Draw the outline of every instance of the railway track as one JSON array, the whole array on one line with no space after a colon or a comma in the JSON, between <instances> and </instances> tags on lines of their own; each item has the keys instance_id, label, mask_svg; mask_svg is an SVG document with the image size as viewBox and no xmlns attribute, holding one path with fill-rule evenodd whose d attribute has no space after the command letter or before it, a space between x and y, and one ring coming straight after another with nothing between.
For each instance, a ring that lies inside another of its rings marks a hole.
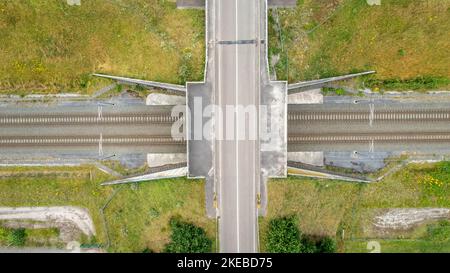
<instances>
[{"instance_id":1,"label":"railway track","mask_svg":"<svg viewBox=\"0 0 450 273\"><path fill-rule=\"evenodd\" d=\"M185 138L173 138L168 135L166 136L143 136L139 137L123 136L113 136L107 137L99 136L59 137L52 136L48 137L0 137L0 146L45 145L55 146L62 145L76 145L80 146L99 145L152 145L186 145ZM390 142L394 143L401 142L450 142L450 132L448 133L426 133L404 134L391 133L357 134L335 134L303 135L297 134L288 135L288 144L326 143L339 143L376 142Z\"/></svg>"},{"instance_id":2,"label":"railway track","mask_svg":"<svg viewBox=\"0 0 450 273\"><path fill-rule=\"evenodd\" d=\"M338 121L366 121L370 120L377 121L375 120L384 121L450 121L450 110L431 110L427 111L421 110L416 111L408 110L398 110L394 111L370 111L336 112L312 112L308 111L302 112L288 112L288 121L293 122L314 122L321 121L325 122Z\"/></svg>"},{"instance_id":3,"label":"railway track","mask_svg":"<svg viewBox=\"0 0 450 273\"><path fill-rule=\"evenodd\" d=\"M66 136L30 137L17 136L5 137L0 137L0 146L11 146L34 145L76 145L80 146L95 145L185 145L185 140L182 138L172 138L170 135L166 136L111 136L105 137L101 136L74 136L70 137Z\"/></svg>"},{"instance_id":4,"label":"railway track","mask_svg":"<svg viewBox=\"0 0 450 273\"><path fill-rule=\"evenodd\" d=\"M87 125L106 124L122 126L133 124L161 124L170 125L184 117L172 117L169 113L134 113L116 114L99 112L99 115L74 113L63 114L63 113L34 116L29 114L25 115L0 115L0 129L15 126L20 126ZM360 110L352 111L289 111L287 120L291 123L329 122L392 121L397 122L406 121L441 122L450 121L450 109L430 110L397 110L388 111L384 110L372 111L364 111ZM112 135L65 136L61 135L33 136L22 135L0 136L0 146L41 145L77 145L81 146L94 145L185 145L185 139L174 139L169 135L134 135L125 131L123 135ZM418 132L404 133L396 132L394 127L391 132L350 133L340 132L329 132L322 134L304 134L290 133L288 137L288 144L329 143L372 142L450 142L450 132Z\"/></svg>"},{"instance_id":5,"label":"railway track","mask_svg":"<svg viewBox=\"0 0 450 273\"><path fill-rule=\"evenodd\" d=\"M375 142L392 142L390 143L399 142L450 142L450 132L444 133L436 132L438 133L395 133L353 134L331 134L309 135L288 135L288 143L291 144L316 143L345 143L368 142L374 141Z\"/></svg>"},{"instance_id":6,"label":"railway track","mask_svg":"<svg viewBox=\"0 0 450 273\"><path fill-rule=\"evenodd\" d=\"M174 117L169 114L154 114L150 115L146 114L106 115L81 115L56 115L34 116L29 115L17 116L0 116L0 126L30 125L43 125L41 124L49 125L72 124L138 124L140 123L145 124L170 124L175 122L181 118L177 117Z\"/></svg>"},{"instance_id":7,"label":"railway track","mask_svg":"<svg viewBox=\"0 0 450 273\"><path fill-rule=\"evenodd\" d=\"M38 115L40 116L28 115L22 115L18 116L8 115L0 115L0 126L29 125L40 125L44 124L48 125L71 124L147 124L171 124L184 117L174 117L167 113L156 114L134 113L129 113L120 115L108 114L87 115L78 114ZM389 121L450 121L450 110L420 110L416 111L408 110L397 110L393 111L360 111L334 112L320 111L316 112L306 111L302 112L298 111L288 113L288 122L314 122L321 121L325 122L338 121L366 121L370 120Z\"/></svg>"}]
</instances>

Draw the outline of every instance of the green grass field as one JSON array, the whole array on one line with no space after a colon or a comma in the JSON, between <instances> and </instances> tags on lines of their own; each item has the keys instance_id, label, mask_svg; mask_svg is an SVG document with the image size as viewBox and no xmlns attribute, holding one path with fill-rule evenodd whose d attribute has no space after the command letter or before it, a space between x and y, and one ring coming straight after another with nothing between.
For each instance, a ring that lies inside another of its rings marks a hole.
<instances>
[{"instance_id":1,"label":"green grass field","mask_svg":"<svg viewBox=\"0 0 450 273\"><path fill-rule=\"evenodd\" d=\"M20 229L5 228L0 226L0 246L23 247L51 247L64 248L65 246L59 238L59 230L56 228L50 228L28 229L23 229L23 235L17 237L17 232L21 232ZM13 234L16 233L16 236Z\"/></svg>"},{"instance_id":2,"label":"green grass field","mask_svg":"<svg viewBox=\"0 0 450 273\"><path fill-rule=\"evenodd\" d=\"M0 1L0 94L56 93L69 92L90 93L108 84L110 82L93 78L89 75L94 72L106 73L174 83L183 83L187 80L202 80L204 65L204 10L177 10L174 1L148 0L132 0L128 1L110 0L96 0L82 1L80 6L69 6L66 0L43 1L37 0L26 0L22 1Z\"/></svg>"},{"instance_id":3,"label":"green grass field","mask_svg":"<svg viewBox=\"0 0 450 273\"><path fill-rule=\"evenodd\" d=\"M111 192L111 188L100 187L99 183L109 178L106 174L88 166L81 167L59 167L51 168L37 167L33 168L21 167L8 168L4 167L0 168L0 206L9 206L13 207L24 206L62 206L66 205L81 206L88 209L97 229L97 239L101 242L105 242L106 236L101 224L101 220L99 210Z\"/></svg>"},{"instance_id":4,"label":"green grass field","mask_svg":"<svg viewBox=\"0 0 450 273\"><path fill-rule=\"evenodd\" d=\"M327 235L342 240L342 230L344 230L344 240L339 242L339 251L367 251L365 247L360 249L362 244L373 239L386 240L386 250L393 252L399 252L408 251L415 246L417 246L416 252L420 251L420 246L433 245L447 249L448 243L434 243L422 238L418 231L394 234L387 234L381 235L371 230L371 220L376 213L384 209L395 208L450 207L450 162L443 162L435 164L412 164L401 170L386 177L381 183L365 184L291 177L284 179L271 180L268 185L269 197L268 212L267 217L260 218L260 225L261 247L265 245L265 235L269 220L277 217L291 215L298 215L300 229L306 234L316 236ZM399 238L410 240L403 243ZM433 181L440 181L434 184Z\"/></svg>"},{"instance_id":5,"label":"green grass field","mask_svg":"<svg viewBox=\"0 0 450 273\"><path fill-rule=\"evenodd\" d=\"M152 0L134 0L125 2L117 0L94 0L82 2L81 6L69 6L65 0L46 1L26 0L22 1L1 1L0 9L0 94L58 93L65 92L92 93L110 82L90 77L91 72L100 72L181 84L188 80L199 80L203 78L204 60L204 10L177 10L174 1ZM276 67L278 78L292 82L370 69L377 69L377 75L365 81L366 86L384 89L431 89L448 88L450 84L449 47L450 23L447 19L450 11L450 0L384 0L381 6L368 6L365 0L300 0L297 8L277 11L279 19L275 20L273 14L269 17L269 51L271 56L279 55L280 59ZM282 32L278 32L276 26L280 26Z\"/></svg>"},{"instance_id":6,"label":"green grass field","mask_svg":"<svg viewBox=\"0 0 450 273\"><path fill-rule=\"evenodd\" d=\"M204 183L198 180L172 179L122 186L116 188L99 186L101 182L111 179L108 175L90 166L78 167L4 167L0 168L0 206L57 206L70 205L88 208L98 233L95 241L83 241L83 243L99 243L106 248L108 244L108 236L99 211L112 195L114 189L118 190L104 212L110 241L109 251L118 252L140 252L147 248L157 252L162 250L169 241L170 235L169 220L176 215L203 228L211 239L215 239L215 221L206 218L204 206ZM370 225L374 215L384 209L404 207L450 207L450 162L444 162L435 164L412 164L401 170L388 176L381 182L368 185L344 182L290 177L286 179L271 180L268 185L269 193L268 217L260 218L260 244L264 252L267 226L270 220L276 217L291 215L298 215L299 227L305 235L318 236L332 236L338 239L339 252L364 252L368 241L375 240L380 241L385 252L404 252L443 251L448 249L448 242L438 236L439 240L427 238L427 227L422 226L412 231L381 235L372 230ZM30 245L42 245L42 240L38 240ZM450 229L442 233L447 239ZM346 231L345 236L341 241L342 230ZM43 234L29 237L38 238Z\"/></svg>"},{"instance_id":7,"label":"green grass field","mask_svg":"<svg viewBox=\"0 0 450 273\"><path fill-rule=\"evenodd\" d=\"M105 216L111 244L108 250L114 252L140 252L147 248L157 252L162 250L164 246L169 240L170 233L169 224L169 219L174 216L179 216L183 219L203 228L211 239L215 239L215 221L206 218L204 200L204 184L201 180L170 179L123 186L118 191L105 210ZM29 168L29 167L0 168L0 206L63 206L70 205L83 207L88 209L94 222L97 233L94 242L106 247L108 243L108 237L100 211L110 197L114 188L101 186L99 184L112 178L91 166L81 166L79 167L54 167L50 168L38 167ZM81 241L86 244L92 241Z\"/></svg>"},{"instance_id":8,"label":"green grass field","mask_svg":"<svg viewBox=\"0 0 450 273\"><path fill-rule=\"evenodd\" d=\"M377 240L380 245L380 252L383 253L450 253L450 242L445 242L441 243L437 242L432 242L425 240L394 240ZM372 249L367 249L367 243L372 240L364 240L362 241L345 241L345 252L356 253L369 253Z\"/></svg>"},{"instance_id":9,"label":"green grass field","mask_svg":"<svg viewBox=\"0 0 450 273\"><path fill-rule=\"evenodd\" d=\"M450 46L450 20L450 0L383 0L381 6L369 6L365 0L300 0L296 9L278 11L278 25L274 15L271 16L270 40L271 54L281 56L276 69L279 79L287 79L291 82L337 75L366 70L376 70L377 74L365 84L374 88L402 90L407 89L429 89L448 88L450 84L450 57L448 53ZM281 26L281 33L273 26Z\"/></svg>"},{"instance_id":10,"label":"green grass field","mask_svg":"<svg viewBox=\"0 0 450 273\"><path fill-rule=\"evenodd\" d=\"M204 183L198 180L174 179L155 182L140 183L136 188L132 187L127 187L127 189L118 193L109 206L106 211L106 217L111 228L110 232L111 238L111 248L115 251L127 252L132 251L138 251L148 248L159 253L169 241L171 231L169 227L169 222L172 217L179 216L183 219L196 225L203 228L211 239L215 240L215 221L206 217L204 189Z\"/></svg>"}]
</instances>

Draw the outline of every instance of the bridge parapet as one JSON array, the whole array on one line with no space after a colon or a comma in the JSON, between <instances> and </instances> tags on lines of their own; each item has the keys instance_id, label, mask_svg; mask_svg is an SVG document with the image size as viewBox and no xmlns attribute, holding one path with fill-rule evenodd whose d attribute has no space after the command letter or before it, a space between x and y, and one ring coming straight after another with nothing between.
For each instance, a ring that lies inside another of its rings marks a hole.
<instances>
[{"instance_id":1,"label":"bridge parapet","mask_svg":"<svg viewBox=\"0 0 450 273\"><path fill-rule=\"evenodd\" d=\"M178 0L176 2L177 4L177 8L182 9L204 9L205 7L205 0ZM297 0L268 0L268 7L271 8L293 8L296 6Z\"/></svg>"}]
</instances>

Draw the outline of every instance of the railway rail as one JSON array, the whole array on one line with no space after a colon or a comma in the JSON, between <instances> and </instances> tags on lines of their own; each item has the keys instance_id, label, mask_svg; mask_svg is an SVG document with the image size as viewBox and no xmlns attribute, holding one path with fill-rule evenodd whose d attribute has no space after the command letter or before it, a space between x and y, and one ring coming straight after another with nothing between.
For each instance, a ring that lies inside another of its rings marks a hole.
<instances>
[{"instance_id":1,"label":"railway rail","mask_svg":"<svg viewBox=\"0 0 450 273\"><path fill-rule=\"evenodd\" d=\"M0 115L0 126L15 125L21 125L46 124L50 125L57 124L112 124L116 123L120 124L141 123L169 124L185 118L171 116L170 113L153 114L137 113L129 113L127 114L100 114L96 115L80 114L74 114L42 115L38 116L32 115ZM450 121L450 110L420 110L416 111L410 110L394 110L392 111L344 111L333 112L323 111L319 112L305 111L292 111L288 113L288 121L293 122L338 121L365 121L369 120L392 121Z\"/></svg>"},{"instance_id":2,"label":"railway rail","mask_svg":"<svg viewBox=\"0 0 450 273\"><path fill-rule=\"evenodd\" d=\"M169 115L159 114L161 115L135 114L129 114L121 115L56 115L34 116L29 115L19 116L0 116L0 126L29 125L38 125L45 124L49 125L68 124L119 124L141 123L162 124L170 124L175 122L181 118Z\"/></svg>"},{"instance_id":3,"label":"railway rail","mask_svg":"<svg viewBox=\"0 0 450 273\"><path fill-rule=\"evenodd\" d=\"M392 121L450 121L450 110L435 110L425 111L400 110L396 111L365 111L331 112L312 112L308 111L302 112L288 112L288 121L293 122L329 121L365 121L369 120Z\"/></svg>"},{"instance_id":4,"label":"railway rail","mask_svg":"<svg viewBox=\"0 0 450 273\"><path fill-rule=\"evenodd\" d=\"M21 126L71 124L80 125L106 124L122 126L133 124L164 124L169 125L185 117L172 117L169 112L165 113L132 113L118 114L108 113L102 114L100 111L98 115L77 113L53 114L34 116L29 114L25 115L0 115L0 127ZM373 111L364 111L360 110L352 111L289 111L287 120L292 123L329 122L343 122L376 121L374 120L399 122L406 121L441 122L450 121L450 109L426 110L407 110L398 109L390 111L383 110ZM65 136L52 135L44 136L25 136L21 135L5 136L0 136L0 146L35 145L96 145L100 144L105 145L185 145L185 139L181 138L174 139L169 135L129 135L125 135ZM391 132L365 132L357 133L330 132L319 134L310 133L306 134L288 133L288 144L314 143L373 142L411 142L450 141L450 131L430 132L396 132L394 127Z\"/></svg>"},{"instance_id":5,"label":"railway rail","mask_svg":"<svg viewBox=\"0 0 450 273\"><path fill-rule=\"evenodd\" d=\"M100 143L103 145L184 145L185 143L184 138L173 138L169 135L163 136L111 136L105 137L101 136L72 136L70 137L66 136L26 137L20 136L0 137L0 146L30 145L78 145L82 146L87 145L97 145Z\"/></svg>"},{"instance_id":6,"label":"railway rail","mask_svg":"<svg viewBox=\"0 0 450 273\"><path fill-rule=\"evenodd\" d=\"M185 145L185 138L173 138L169 135L166 136L146 136L138 137L122 136L124 137L117 136L101 137L97 136L61 137L52 136L46 137L0 137L0 146L33 145L77 145L81 146L90 145L97 145L101 143L104 145ZM441 133L420 133L408 134L402 133L398 134L396 133L352 134L331 134L309 135L300 135L298 134L288 135L288 144L313 143L331 143L370 142L370 141L381 142L450 142L450 133Z\"/></svg>"},{"instance_id":7,"label":"railway rail","mask_svg":"<svg viewBox=\"0 0 450 273\"><path fill-rule=\"evenodd\" d=\"M450 132L446 133L439 132L435 133L386 133L346 134L331 134L309 135L288 135L288 144L311 143L328 143L326 142L334 143L353 142L351 143L360 142L369 142L373 141L378 142L428 142L437 141L450 142Z\"/></svg>"}]
</instances>

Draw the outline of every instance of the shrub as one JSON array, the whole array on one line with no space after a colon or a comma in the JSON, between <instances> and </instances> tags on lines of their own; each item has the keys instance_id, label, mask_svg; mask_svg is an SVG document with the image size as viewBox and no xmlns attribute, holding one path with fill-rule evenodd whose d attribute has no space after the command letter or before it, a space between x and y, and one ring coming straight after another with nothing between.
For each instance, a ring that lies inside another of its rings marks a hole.
<instances>
[{"instance_id":1,"label":"shrub","mask_svg":"<svg viewBox=\"0 0 450 273\"><path fill-rule=\"evenodd\" d=\"M144 249L144 251L143 249L141 253L153 253L155 252L151 249L149 249L148 247Z\"/></svg>"},{"instance_id":2,"label":"shrub","mask_svg":"<svg viewBox=\"0 0 450 273\"><path fill-rule=\"evenodd\" d=\"M0 243L2 242L6 242L8 238L9 230L5 228L0 226Z\"/></svg>"},{"instance_id":3,"label":"shrub","mask_svg":"<svg viewBox=\"0 0 450 273\"><path fill-rule=\"evenodd\" d=\"M206 253L211 252L212 242L207 236L205 232L202 228L196 226L190 223L184 222L178 219L172 219L170 222L171 230L172 228L171 242L165 246L165 252L172 253Z\"/></svg>"},{"instance_id":4,"label":"shrub","mask_svg":"<svg viewBox=\"0 0 450 273\"><path fill-rule=\"evenodd\" d=\"M121 93L123 90L123 85L121 84L117 84L115 88L116 88L116 91L117 93Z\"/></svg>"},{"instance_id":5,"label":"shrub","mask_svg":"<svg viewBox=\"0 0 450 273\"><path fill-rule=\"evenodd\" d=\"M25 245L26 238L26 234L25 229L21 228L17 229L15 229L10 232L7 237L7 241L9 245L13 246L20 247Z\"/></svg>"},{"instance_id":6,"label":"shrub","mask_svg":"<svg viewBox=\"0 0 450 273\"><path fill-rule=\"evenodd\" d=\"M290 216L288 217L283 217L270 220L267 235L266 251L272 253L332 253L336 251L336 245L333 239L329 237L323 237L317 240L317 236L301 234L301 232L298 227L298 219L294 216Z\"/></svg>"},{"instance_id":7,"label":"shrub","mask_svg":"<svg viewBox=\"0 0 450 273\"><path fill-rule=\"evenodd\" d=\"M336 95L340 96L344 96L346 94L346 90L342 88L337 88L335 91Z\"/></svg>"},{"instance_id":8,"label":"shrub","mask_svg":"<svg viewBox=\"0 0 450 273\"><path fill-rule=\"evenodd\" d=\"M275 253L299 253L301 249L300 236L300 230L298 229L297 220L295 217L291 216L292 217L287 217L272 219L269 224L268 234L267 239L267 244L266 248L268 252Z\"/></svg>"},{"instance_id":9,"label":"shrub","mask_svg":"<svg viewBox=\"0 0 450 273\"><path fill-rule=\"evenodd\" d=\"M317 251L316 242L309 236L302 236L301 243L301 253L316 253Z\"/></svg>"},{"instance_id":10,"label":"shrub","mask_svg":"<svg viewBox=\"0 0 450 273\"><path fill-rule=\"evenodd\" d=\"M336 252L336 244L334 240L332 238L328 237L325 237L318 241L316 248L316 253L332 253Z\"/></svg>"},{"instance_id":11,"label":"shrub","mask_svg":"<svg viewBox=\"0 0 450 273\"><path fill-rule=\"evenodd\" d=\"M89 88L91 84L91 78L90 74L82 74L78 81L78 84L80 88L85 89Z\"/></svg>"},{"instance_id":12,"label":"shrub","mask_svg":"<svg viewBox=\"0 0 450 273\"><path fill-rule=\"evenodd\" d=\"M427 228L427 235L428 239L429 239L436 242L445 242L450 240L450 222L446 220L442 220L438 222L439 223L428 225Z\"/></svg>"},{"instance_id":13,"label":"shrub","mask_svg":"<svg viewBox=\"0 0 450 273\"><path fill-rule=\"evenodd\" d=\"M338 96L343 96L347 94L347 92L344 88L340 88L328 87L324 86L326 87L322 87L322 93L325 95L329 95L333 93Z\"/></svg>"}]
</instances>

